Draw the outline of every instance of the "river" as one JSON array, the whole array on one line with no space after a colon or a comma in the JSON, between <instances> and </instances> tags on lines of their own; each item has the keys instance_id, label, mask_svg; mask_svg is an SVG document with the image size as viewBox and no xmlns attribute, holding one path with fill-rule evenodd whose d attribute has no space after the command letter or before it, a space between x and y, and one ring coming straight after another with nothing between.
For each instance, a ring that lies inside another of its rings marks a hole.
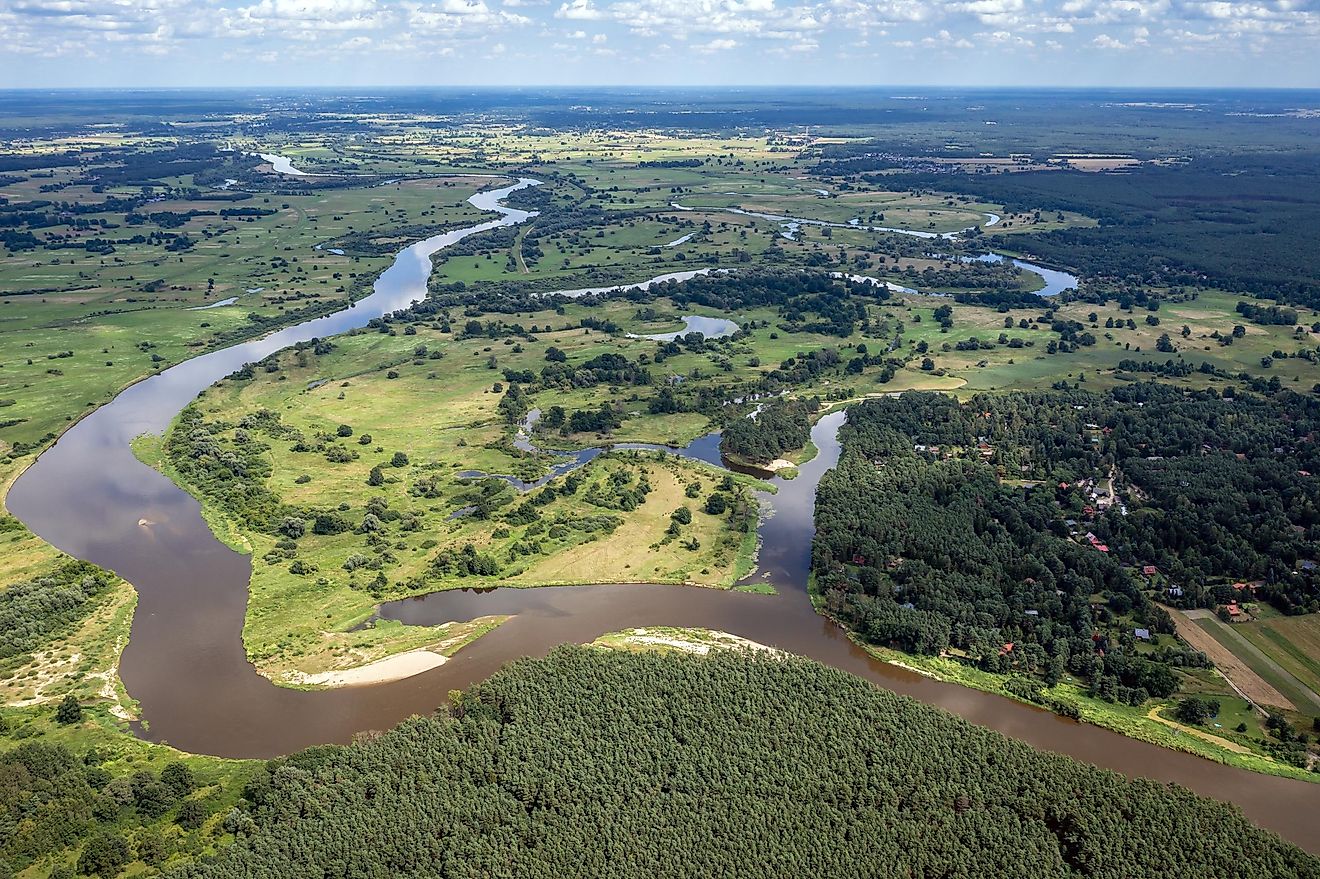
<instances>
[{"instance_id":1,"label":"river","mask_svg":"<svg viewBox=\"0 0 1320 879\"><path fill-rule=\"evenodd\" d=\"M629 334L629 338L639 338L657 341L672 341L692 333L696 333L706 338L723 338L737 332L739 328L738 324L731 320L723 318L695 315L682 316L683 328L677 331L645 335Z\"/></svg>"},{"instance_id":2,"label":"river","mask_svg":"<svg viewBox=\"0 0 1320 879\"><path fill-rule=\"evenodd\" d=\"M685 206L677 202L671 202L670 207L686 212L701 211L721 211L779 223L782 237L795 241L797 233L802 226L849 229L896 234L926 239L952 240L977 227L972 226L950 232L936 233L910 229L862 224L857 219L842 223L743 210L739 208L702 208ZM1020 269L1039 275L1044 282L1042 288L1033 292L1043 297L1055 296L1067 289L1076 288L1079 281L1077 277L1068 273L997 253L983 253L965 260L988 262L1008 261ZM915 293L919 291L876 279L869 279L881 283L885 283L898 292ZM1000 222L1000 215L987 213L987 221L980 226L991 226ZM601 288L590 292L603 292L609 288Z\"/></svg>"},{"instance_id":3,"label":"river","mask_svg":"<svg viewBox=\"0 0 1320 879\"><path fill-rule=\"evenodd\" d=\"M321 176L294 167L290 157L274 154L259 153L259 157L270 164L274 172L291 176L303 177L312 176Z\"/></svg>"},{"instance_id":4,"label":"river","mask_svg":"<svg viewBox=\"0 0 1320 879\"><path fill-rule=\"evenodd\" d=\"M1237 803L1252 820L1320 853L1314 818L1320 811L1320 785L1247 772L1144 743L980 691L938 682L872 659L832 623L814 613L806 593L816 483L838 458L836 434L845 414L827 414L812 430L819 453L793 480L772 478L779 492L767 500L774 510L761 524L762 547L756 579L775 583L779 594L770 596L678 586L634 585L452 591L383 605L380 615L418 624L508 612L515 617L430 672L387 684L322 691L299 691L279 687L255 672L241 644L252 559L227 548L209 531L194 498L134 457L129 444L138 434L163 432L176 414L211 384L240 367L300 341L342 333L424 297L433 253L476 232L525 221L534 214L501 206L504 195L537 182L524 180L473 196L470 203L499 217L474 226L440 234L405 248L379 278L370 296L336 313L179 364L127 389L72 427L12 485L7 508L39 535L67 553L115 571L134 585L140 597L119 672L129 693L139 702L142 720L133 726L138 735L189 751L231 757L272 757L319 743L348 741L357 731L387 729L411 714L432 712L449 692L484 679L512 657L541 655L559 643L588 641L610 630L647 625L705 626L813 658L1035 745L1133 775L1178 782L1200 793Z\"/></svg>"}]
</instances>

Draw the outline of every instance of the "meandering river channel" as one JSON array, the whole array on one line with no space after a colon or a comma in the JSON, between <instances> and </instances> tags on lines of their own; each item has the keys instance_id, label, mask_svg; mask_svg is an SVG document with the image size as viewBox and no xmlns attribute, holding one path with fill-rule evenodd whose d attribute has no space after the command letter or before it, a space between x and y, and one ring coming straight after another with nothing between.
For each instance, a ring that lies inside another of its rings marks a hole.
<instances>
[{"instance_id":1,"label":"meandering river channel","mask_svg":"<svg viewBox=\"0 0 1320 879\"><path fill-rule=\"evenodd\" d=\"M114 570L134 585L140 597L119 674L142 710L137 734L187 750L230 757L270 757L324 742L345 742L361 730L388 728L411 714L433 712L451 690L482 680L512 658L541 655L560 643L589 641L610 630L651 625L704 626L811 657L1034 745L1133 775L1180 783L1198 792L1238 804L1252 820L1320 853L1320 785L1251 773L1147 744L983 692L938 682L872 659L831 622L815 614L806 593L816 484L837 459L841 412L822 417L811 434L820 453L793 480L773 479L779 492L767 500L774 511L761 525L762 548L755 577L778 587L776 596L678 586L628 585L451 591L385 604L380 615L410 623L435 623L490 614L513 614L513 618L432 671L392 683L324 691L282 689L257 673L247 659L241 642L252 559L229 549L209 532L195 499L134 457L129 442L141 433L162 433L176 414L207 387L236 369L299 341L342 333L424 297L433 253L476 232L525 221L534 215L501 205L504 195L536 182L524 181L474 195L470 203L499 217L472 227L440 234L406 248L376 282L373 293L353 306L258 339L186 361L131 387L72 427L17 480L7 498L8 509L41 536L69 554Z\"/></svg>"}]
</instances>

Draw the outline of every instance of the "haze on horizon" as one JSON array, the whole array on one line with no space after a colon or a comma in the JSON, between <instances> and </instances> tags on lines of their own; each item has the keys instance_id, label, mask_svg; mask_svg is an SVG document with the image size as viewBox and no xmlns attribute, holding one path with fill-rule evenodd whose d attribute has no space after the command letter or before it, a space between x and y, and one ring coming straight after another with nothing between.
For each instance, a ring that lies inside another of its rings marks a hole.
<instances>
[{"instance_id":1,"label":"haze on horizon","mask_svg":"<svg viewBox=\"0 0 1320 879\"><path fill-rule=\"evenodd\" d=\"M169 0L0 0L0 85L7 87L87 87L478 85L906 84L984 86L1320 87L1320 3L1315 0L869 0Z\"/></svg>"}]
</instances>

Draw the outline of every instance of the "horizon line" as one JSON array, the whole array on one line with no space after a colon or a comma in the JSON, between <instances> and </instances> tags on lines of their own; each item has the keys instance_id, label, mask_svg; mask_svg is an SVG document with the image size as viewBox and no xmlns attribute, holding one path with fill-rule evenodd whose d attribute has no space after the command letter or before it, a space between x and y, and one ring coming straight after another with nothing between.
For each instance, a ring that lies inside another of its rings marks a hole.
<instances>
[{"instance_id":1,"label":"horizon line","mask_svg":"<svg viewBox=\"0 0 1320 879\"><path fill-rule=\"evenodd\" d=\"M0 86L0 93L27 92L72 92L76 91L113 92L119 91L182 92L207 90L230 91L255 91L361 90L376 89L399 90L476 90L487 91L593 89L630 89L672 91L703 89L722 90L777 90L784 91L909 89L993 91L1135 91L1160 90L1197 92L1320 92L1320 85L1272 86L1149 84L1137 85L1046 85L1016 84L1010 85L890 83L858 84L853 83L787 84L765 83L644 84L640 83L558 84L385 84L332 84L292 85L268 84L233 85L209 84L173 86L153 85L68 85Z\"/></svg>"}]
</instances>

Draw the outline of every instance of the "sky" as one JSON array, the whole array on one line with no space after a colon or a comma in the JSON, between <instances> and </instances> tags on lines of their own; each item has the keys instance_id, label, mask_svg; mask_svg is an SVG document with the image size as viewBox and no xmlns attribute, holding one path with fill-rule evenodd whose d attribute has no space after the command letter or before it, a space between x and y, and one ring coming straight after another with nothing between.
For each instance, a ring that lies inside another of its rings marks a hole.
<instances>
[{"instance_id":1,"label":"sky","mask_svg":"<svg viewBox=\"0 0 1320 879\"><path fill-rule=\"evenodd\" d=\"M875 85L1320 87L1320 0L190 0L0 0L0 87L165 86L582 85Z\"/></svg>"}]
</instances>

